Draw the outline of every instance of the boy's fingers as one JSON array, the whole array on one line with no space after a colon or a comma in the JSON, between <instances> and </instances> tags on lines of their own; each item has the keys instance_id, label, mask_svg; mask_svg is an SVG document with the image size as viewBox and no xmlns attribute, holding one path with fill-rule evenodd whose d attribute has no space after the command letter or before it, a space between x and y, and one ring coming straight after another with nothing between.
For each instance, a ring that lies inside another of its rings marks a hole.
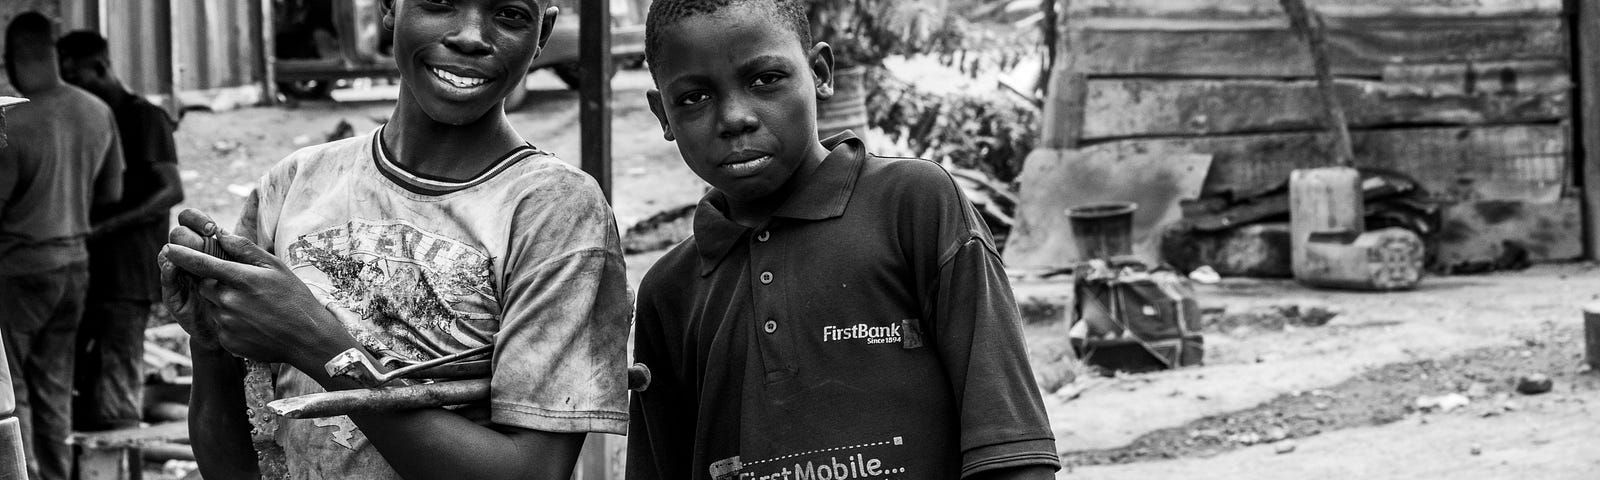
<instances>
[{"instance_id":1,"label":"boy's fingers","mask_svg":"<svg viewBox=\"0 0 1600 480\"><path fill-rule=\"evenodd\" d=\"M195 209L185 209L178 215L178 220L180 225L192 230L202 236L208 236L216 234L219 230L215 222L207 215Z\"/></svg>"},{"instance_id":2,"label":"boy's fingers","mask_svg":"<svg viewBox=\"0 0 1600 480\"><path fill-rule=\"evenodd\" d=\"M183 286L183 280L181 277L180 272L172 262L167 257L167 248L163 247L156 257L161 282L170 286Z\"/></svg>"},{"instance_id":3,"label":"boy's fingers","mask_svg":"<svg viewBox=\"0 0 1600 480\"><path fill-rule=\"evenodd\" d=\"M224 233L217 236L220 245L229 258L235 261L264 268L277 268L281 266L279 260L247 238L237 235Z\"/></svg>"},{"instance_id":4,"label":"boy's fingers","mask_svg":"<svg viewBox=\"0 0 1600 480\"><path fill-rule=\"evenodd\" d=\"M168 239L169 243L181 245L197 250L203 249L205 239L194 230L187 227L181 226L173 228L169 233Z\"/></svg>"},{"instance_id":5,"label":"boy's fingers","mask_svg":"<svg viewBox=\"0 0 1600 480\"><path fill-rule=\"evenodd\" d=\"M217 258L181 244L169 244L163 250L163 254L174 266L198 277L218 280L226 284L233 284L240 275L240 269L247 267Z\"/></svg>"}]
</instances>

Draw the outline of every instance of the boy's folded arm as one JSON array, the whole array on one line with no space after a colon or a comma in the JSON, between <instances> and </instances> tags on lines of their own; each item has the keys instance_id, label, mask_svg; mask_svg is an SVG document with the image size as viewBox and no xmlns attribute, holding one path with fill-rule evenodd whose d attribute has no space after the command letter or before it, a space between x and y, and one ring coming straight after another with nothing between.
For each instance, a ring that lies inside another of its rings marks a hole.
<instances>
[{"instance_id":1,"label":"boy's folded arm","mask_svg":"<svg viewBox=\"0 0 1600 480\"><path fill-rule=\"evenodd\" d=\"M440 408L376 415L360 415L351 417L372 444L396 472L407 479L535 479L566 480L572 475L585 434L580 432L549 432L497 425L480 425L452 412Z\"/></svg>"}]
</instances>

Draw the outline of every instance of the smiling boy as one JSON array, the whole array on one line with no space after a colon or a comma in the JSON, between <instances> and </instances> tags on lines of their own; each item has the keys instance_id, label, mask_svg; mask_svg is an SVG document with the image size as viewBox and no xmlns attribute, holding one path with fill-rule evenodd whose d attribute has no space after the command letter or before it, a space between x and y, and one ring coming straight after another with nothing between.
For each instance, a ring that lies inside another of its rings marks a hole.
<instances>
[{"instance_id":1,"label":"smiling boy","mask_svg":"<svg viewBox=\"0 0 1600 480\"><path fill-rule=\"evenodd\" d=\"M398 102L387 124L371 134L301 149L267 172L246 204L237 233L217 235L228 262L200 252L202 233L216 229L203 215L187 211L160 256L164 301L191 333L195 368L190 424L195 453L206 478L251 478L259 474L245 414L245 368L233 355L274 364L270 399L365 386L324 372L327 360L356 346L378 356L419 361L493 344L490 401L451 410L437 408L311 420L278 419L276 434L292 478L376 479L380 478L569 479L586 432L623 433L626 427L626 342L629 302L615 221L596 183L584 173L528 144L509 124L502 105L548 37L557 12L532 0L396 0L383 3L383 27L393 32L395 57L402 77Z\"/></svg>"},{"instance_id":2,"label":"smiling boy","mask_svg":"<svg viewBox=\"0 0 1600 480\"><path fill-rule=\"evenodd\" d=\"M651 387L635 396L631 412L628 477L632 479L857 479L1051 478L1059 464L1045 412L1024 353L1018 314L988 230L947 172L931 161L875 157L849 132L819 142L815 128L816 103L831 96L832 53L826 43L811 44L803 9L796 0L655 0L647 21L647 55L657 89L647 97L669 141L675 141L688 167L714 188L697 205L693 235L655 263L641 285L635 319L635 357L655 372Z\"/></svg>"}]
</instances>

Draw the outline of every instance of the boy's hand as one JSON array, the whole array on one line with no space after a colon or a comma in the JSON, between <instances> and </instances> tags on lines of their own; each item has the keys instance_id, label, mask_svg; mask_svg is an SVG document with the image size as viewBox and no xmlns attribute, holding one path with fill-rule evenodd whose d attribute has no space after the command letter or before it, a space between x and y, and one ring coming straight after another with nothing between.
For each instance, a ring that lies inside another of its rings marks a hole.
<instances>
[{"instance_id":1,"label":"boy's hand","mask_svg":"<svg viewBox=\"0 0 1600 480\"><path fill-rule=\"evenodd\" d=\"M320 366L321 362L355 344L341 324L328 312L299 278L277 258L244 237L217 231L217 242L229 261L195 250L192 241L175 241L165 249L164 256L171 265L196 279L201 299L187 298L187 306L201 301L208 302L218 344L237 355L259 361L289 363L299 368L303 364ZM198 331L205 331L204 325L196 325Z\"/></svg>"},{"instance_id":2,"label":"boy's hand","mask_svg":"<svg viewBox=\"0 0 1600 480\"><path fill-rule=\"evenodd\" d=\"M176 266L169 258L170 246L164 246L156 258L159 269L162 301L169 312L191 337L192 348L214 350L221 349L217 336L214 321L200 314L203 301L195 292L198 281L194 276ZM216 232L217 226L204 214L192 209L187 209L179 214L179 225L169 233L169 243L182 245L195 250L203 250L204 238L200 232L209 235Z\"/></svg>"}]
</instances>

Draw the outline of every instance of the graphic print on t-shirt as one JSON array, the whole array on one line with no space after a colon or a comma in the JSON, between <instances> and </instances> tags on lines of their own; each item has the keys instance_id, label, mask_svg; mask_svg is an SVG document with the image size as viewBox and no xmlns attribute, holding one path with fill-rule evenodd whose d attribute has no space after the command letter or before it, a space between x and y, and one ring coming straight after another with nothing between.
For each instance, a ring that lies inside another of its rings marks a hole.
<instances>
[{"instance_id":1,"label":"graphic print on t-shirt","mask_svg":"<svg viewBox=\"0 0 1600 480\"><path fill-rule=\"evenodd\" d=\"M907 448L904 437L898 436L878 441L793 453L771 458L744 462L737 456L715 462L708 467L714 480L844 480L886 478L906 478L907 469L902 466L888 464L880 457L893 456L904 456L905 452L892 451Z\"/></svg>"},{"instance_id":2,"label":"graphic print on t-shirt","mask_svg":"<svg viewBox=\"0 0 1600 480\"><path fill-rule=\"evenodd\" d=\"M425 231L406 221L368 221L359 219L302 236L288 246L285 257L291 268L315 290L324 290L325 301L354 313L353 318L345 316L346 326L361 344L377 353L394 354L403 359L415 361L439 354L445 345L474 347L490 341L482 332L463 330L462 321L496 319L499 309L491 280L493 259L486 252L460 241Z\"/></svg>"}]
</instances>

